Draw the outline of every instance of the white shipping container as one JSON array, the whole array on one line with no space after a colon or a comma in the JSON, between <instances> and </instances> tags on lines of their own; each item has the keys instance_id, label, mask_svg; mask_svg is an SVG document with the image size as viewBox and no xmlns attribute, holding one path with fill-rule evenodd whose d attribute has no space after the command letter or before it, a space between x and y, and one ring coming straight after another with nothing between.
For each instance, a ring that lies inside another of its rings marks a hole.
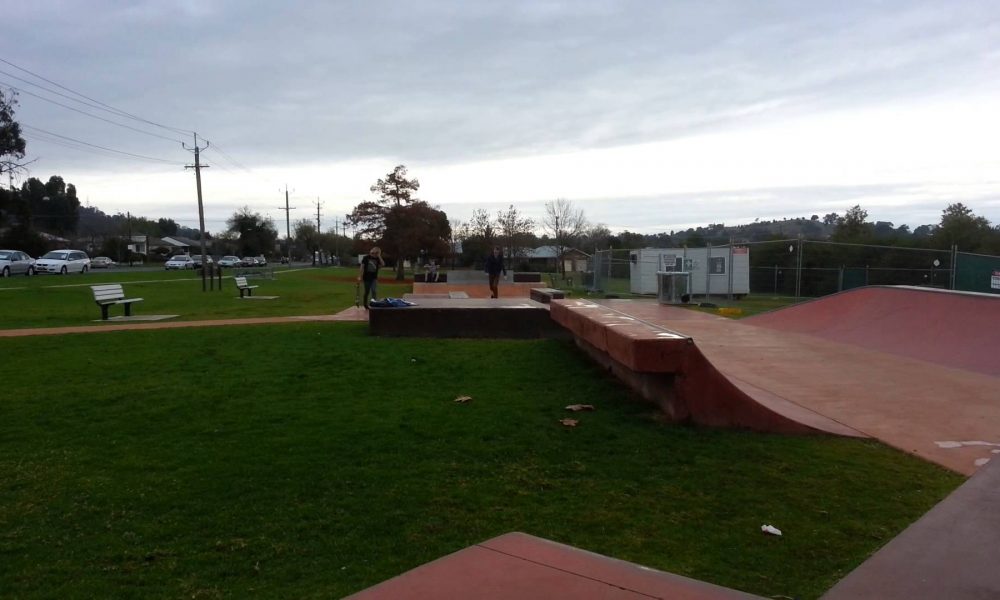
<instances>
[{"instance_id":1,"label":"white shipping container","mask_svg":"<svg viewBox=\"0 0 1000 600\"><path fill-rule=\"evenodd\" d=\"M709 295L749 294L749 247L734 246L731 253L729 245L709 248L698 248L638 249L630 251L630 292L637 294L658 294L657 271L686 271L691 273L691 295L704 295L707 288Z\"/></svg>"}]
</instances>

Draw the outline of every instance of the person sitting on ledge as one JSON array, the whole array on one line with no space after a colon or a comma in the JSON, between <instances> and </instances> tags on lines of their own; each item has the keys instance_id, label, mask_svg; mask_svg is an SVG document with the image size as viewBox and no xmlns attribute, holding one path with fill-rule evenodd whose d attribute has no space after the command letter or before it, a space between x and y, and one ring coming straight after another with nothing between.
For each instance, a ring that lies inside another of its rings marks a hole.
<instances>
[{"instance_id":1,"label":"person sitting on ledge","mask_svg":"<svg viewBox=\"0 0 1000 600\"><path fill-rule=\"evenodd\" d=\"M425 265L425 282L430 283L436 283L438 280L438 266L434 259L430 259L429 263Z\"/></svg>"}]
</instances>

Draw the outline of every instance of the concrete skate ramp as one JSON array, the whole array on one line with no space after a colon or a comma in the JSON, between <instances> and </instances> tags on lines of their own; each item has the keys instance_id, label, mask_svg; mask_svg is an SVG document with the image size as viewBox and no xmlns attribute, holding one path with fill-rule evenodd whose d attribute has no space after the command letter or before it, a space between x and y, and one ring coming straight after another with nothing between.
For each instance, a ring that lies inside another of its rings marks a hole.
<instances>
[{"instance_id":1,"label":"concrete skate ramp","mask_svg":"<svg viewBox=\"0 0 1000 600\"><path fill-rule=\"evenodd\" d=\"M801 333L948 366L1000 376L1000 295L995 295L901 286L874 286L855 289L745 319L744 323L776 330Z\"/></svg>"},{"instance_id":2,"label":"concrete skate ramp","mask_svg":"<svg viewBox=\"0 0 1000 600\"><path fill-rule=\"evenodd\" d=\"M585 300L552 300L551 318L573 334L578 346L642 397L658 406L669 420L719 427L739 428L765 432L797 434L823 433L847 436L866 436L813 410L722 373L690 336L684 333L688 322L716 322L727 328L731 321L688 310L660 306L652 303L610 302L599 304ZM665 317L678 321L668 328L654 322Z\"/></svg>"},{"instance_id":3,"label":"concrete skate ramp","mask_svg":"<svg viewBox=\"0 0 1000 600\"><path fill-rule=\"evenodd\" d=\"M805 414L814 413L843 426L968 476L1000 451L1000 376L994 375L1000 355L978 331L967 333L983 344L990 360L977 361L978 371L916 358L904 347L906 336L883 326L881 330L901 348L896 353L878 348L878 335L871 335L867 346L779 328L783 315L805 309L824 318L832 330L839 319L825 303L838 304L857 291L766 314L768 327L756 325L765 321L763 317L738 321L644 301L608 300L601 304L640 320L690 338L710 368L677 373L676 391L694 411L720 391L738 389L741 395L727 393L727 402L711 401L704 405L714 411L751 406L746 399L765 407L796 406ZM942 295L938 297L957 299L969 320L986 319L964 303L964 295ZM812 331L824 332L824 328L813 325L806 314L788 320ZM899 297L909 294L935 298L937 293L903 290ZM950 318L960 309L938 308L939 313ZM983 323L982 328L995 333L997 320ZM932 347L937 341L929 336L918 345ZM912 323L897 322L896 327L914 327ZM789 410L780 410L785 417L796 418ZM941 342L948 347L958 344L952 340ZM726 413L714 416L725 420Z\"/></svg>"}]
</instances>

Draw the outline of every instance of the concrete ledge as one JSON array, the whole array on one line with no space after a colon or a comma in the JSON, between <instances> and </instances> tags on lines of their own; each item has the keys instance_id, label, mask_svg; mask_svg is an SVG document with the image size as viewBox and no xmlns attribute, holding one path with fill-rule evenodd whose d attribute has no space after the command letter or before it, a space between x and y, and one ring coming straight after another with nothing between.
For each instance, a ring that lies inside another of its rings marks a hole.
<instances>
[{"instance_id":1,"label":"concrete ledge","mask_svg":"<svg viewBox=\"0 0 1000 600\"><path fill-rule=\"evenodd\" d=\"M614 359L636 372L674 373L678 371L685 347L692 342L688 337L641 321L617 311L591 302L575 300L569 301L551 301L550 310L553 319L574 334L596 348L607 353Z\"/></svg>"},{"instance_id":2,"label":"concrete ledge","mask_svg":"<svg viewBox=\"0 0 1000 600\"><path fill-rule=\"evenodd\" d=\"M760 597L673 574L644 567L522 533L510 533L483 542L416 568L401 575L348 597L353 600L435 600L465 598L481 600L551 600L557 598L572 598L578 600L639 600L653 598L680 600L752 600Z\"/></svg>"},{"instance_id":3,"label":"concrete ledge","mask_svg":"<svg viewBox=\"0 0 1000 600\"><path fill-rule=\"evenodd\" d=\"M530 298L533 300L544 303L549 303L554 299L564 299L566 294L562 290L551 288L532 288L530 291Z\"/></svg>"},{"instance_id":4,"label":"concrete ledge","mask_svg":"<svg viewBox=\"0 0 1000 600\"><path fill-rule=\"evenodd\" d=\"M372 335L383 336L442 338L500 338L515 339L566 338L566 332L550 319L546 305L524 299L513 298L487 299L465 299L419 298L416 306L401 308L383 308L373 307L369 312L369 330Z\"/></svg>"}]
</instances>

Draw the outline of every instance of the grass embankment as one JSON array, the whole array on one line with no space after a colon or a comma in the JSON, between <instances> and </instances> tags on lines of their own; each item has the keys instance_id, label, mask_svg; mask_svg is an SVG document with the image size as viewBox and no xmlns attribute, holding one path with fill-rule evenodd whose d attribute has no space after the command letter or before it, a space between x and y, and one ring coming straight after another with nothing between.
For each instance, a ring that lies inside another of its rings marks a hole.
<instances>
[{"instance_id":1,"label":"grass embankment","mask_svg":"<svg viewBox=\"0 0 1000 600\"><path fill-rule=\"evenodd\" d=\"M492 536L518 530L631 561L767 596L814 598L960 483L961 477L873 442L823 437L785 437L665 425L565 342L384 339L368 337L362 324L316 323L276 326L126 332L1 340L5 365L0 421L0 589L6 597L115 598L327 598L345 595ZM560 426L565 404L596 404L575 430ZM775 524L786 533L781 539L760 534L761 523ZM452 402L461 393L475 398L467 406Z\"/></svg>"},{"instance_id":2,"label":"grass embankment","mask_svg":"<svg viewBox=\"0 0 1000 600\"><path fill-rule=\"evenodd\" d=\"M84 275L21 277L0 279L0 305L4 308L0 329L89 325L100 318L100 308L95 304L90 286L108 283L122 283L127 298L144 298L142 302L133 305L133 315L173 314L182 320L226 319L230 318L332 314L355 304L355 268L335 268L284 270L277 268L274 279L251 279L251 283L259 285L254 295L279 296L276 300L241 300L232 278L226 275L220 292L217 279L215 291L202 291L201 275L192 271L133 272L124 270L91 272ZM401 296L411 290L411 283L396 284L390 274L379 280L379 296ZM112 316L124 314L121 305L110 308Z\"/></svg>"}]
</instances>

